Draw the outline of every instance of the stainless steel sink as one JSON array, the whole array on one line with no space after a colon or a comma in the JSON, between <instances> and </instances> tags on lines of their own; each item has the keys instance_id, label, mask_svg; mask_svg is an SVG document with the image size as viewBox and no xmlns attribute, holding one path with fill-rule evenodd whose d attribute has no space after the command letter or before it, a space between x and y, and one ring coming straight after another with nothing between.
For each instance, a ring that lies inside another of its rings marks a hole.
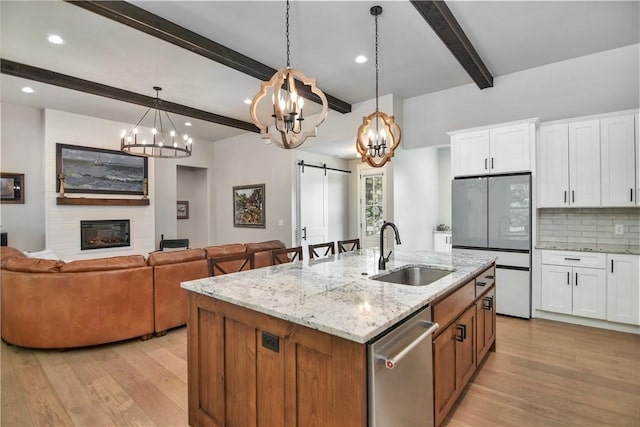
<instances>
[{"instance_id":1,"label":"stainless steel sink","mask_svg":"<svg viewBox=\"0 0 640 427\"><path fill-rule=\"evenodd\" d=\"M432 283L452 273L453 270L442 269L418 265L409 265L393 271L372 276L371 279L381 281L405 285L418 286L424 286Z\"/></svg>"}]
</instances>

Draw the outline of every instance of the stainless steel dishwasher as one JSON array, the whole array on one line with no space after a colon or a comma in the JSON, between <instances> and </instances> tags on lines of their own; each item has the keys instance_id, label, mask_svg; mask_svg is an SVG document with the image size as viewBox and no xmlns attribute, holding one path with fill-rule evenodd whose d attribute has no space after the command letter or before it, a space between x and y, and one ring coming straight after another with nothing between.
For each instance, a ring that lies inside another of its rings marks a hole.
<instances>
[{"instance_id":1,"label":"stainless steel dishwasher","mask_svg":"<svg viewBox=\"0 0 640 427\"><path fill-rule=\"evenodd\" d=\"M432 335L439 326L437 323L432 323L431 307L426 307L369 344L367 349L368 367L368 409L369 427L410 427L433 426L433 396Z\"/></svg>"}]
</instances>

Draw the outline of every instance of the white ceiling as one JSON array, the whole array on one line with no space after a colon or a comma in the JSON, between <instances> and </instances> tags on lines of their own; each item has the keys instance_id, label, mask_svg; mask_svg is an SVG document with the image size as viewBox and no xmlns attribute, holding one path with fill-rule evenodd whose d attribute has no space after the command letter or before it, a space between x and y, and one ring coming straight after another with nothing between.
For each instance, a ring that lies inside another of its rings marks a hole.
<instances>
[{"instance_id":1,"label":"white ceiling","mask_svg":"<svg viewBox=\"0 0 640 427\"><path fill-rule=\"evenodd\" d=\"M70 75L153 97L152 85L162 86L161 99L250 122L248 107L242 100L253 97L259 88L259 80L68 3L60 1L4 1L0 1L2 58ZM470 83L471 79L408 1L293 1L291 7L291 65L316 79L323 91L352 104L374 98L374 61L359 66L353 60L358 54L374 57L374 30L369 8L378 3L385 9L379 20L380 52L380 96L393 93L404 99ZM639 1L497 1L447 1L449 7L494 77L567 59L640 42ZM138 6L274 68L285 66L284 1L134 1ZM50 108L125 122L137 120L146 108L6 75L1 76L2 102ZM232 128L173 115L176 122L191 121L194 125L190 133L197 139L213 141L244 132ZM48 34L60 34L66 43L56 46L45 41ZM23 94L20 89L27 84L36 90L32 95ZM340 150L336 144L329 149Z\"/></svg>"}]
</instances>

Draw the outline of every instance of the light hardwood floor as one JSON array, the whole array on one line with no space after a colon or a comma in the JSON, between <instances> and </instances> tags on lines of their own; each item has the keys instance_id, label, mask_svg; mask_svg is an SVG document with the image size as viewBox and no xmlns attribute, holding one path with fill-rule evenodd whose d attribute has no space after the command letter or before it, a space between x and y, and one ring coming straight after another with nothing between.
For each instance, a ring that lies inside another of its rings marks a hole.
<instances>
[{"instance_id":1,"label":"light hardwood floor","mask_svg":"<svg viewBox=\"0 0 640 427\"><path fill-rule=\"evenodd\" d=\"M444 424L450 427L469 426L640 426L640 336L583 327L536 319L529 321L497 316L497 351L490 355ZM187 395L186 328L178 328L164 336L145 341L134 340L116 344L63 352L30 350L1 344L1 408L0 417L2 426L187 426Z\"/></svg>"}]
</instances>

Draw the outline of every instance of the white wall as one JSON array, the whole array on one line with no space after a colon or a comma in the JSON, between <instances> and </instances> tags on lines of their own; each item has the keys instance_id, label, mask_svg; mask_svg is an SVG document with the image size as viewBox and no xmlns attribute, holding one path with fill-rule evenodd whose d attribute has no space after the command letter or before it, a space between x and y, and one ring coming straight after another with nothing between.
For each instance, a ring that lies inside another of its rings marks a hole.
<instances>
[{"instance_id":1,"label":"white wall","mask_svg":"<svg viewBox=\"0 0 640 427\"><path fill-rule=\"evenodd\" d=\"M438 147L438 170L439 174L438 179L438 198L439 202L438 217L437 223L451 226L451 182L452 178L451 161L451 151L450 147Z\"/></svg>"},{"instance_id":2,"label":"white wall","mask_svg":"<svg viewBox=\"0 0 640 427\"><path fill-rule=\"evenodd\" d=\"M215 240L215 199L213 195L216 184L213 171L214 165L214 142L195 140L192 147L192 157L177 159L159 159L155 161L155 219L156 223L155 232L155 245L158 245L162 233L167 239L174 238L181 238L178 228L178 224L187 221L197 229L198 241L204 244L196 245L196 240L190 242L190 247L200 247L212 244ZM176 200L183 200L180 196L178 170L184 167L199 170L199 178L193 177L194 180L190 202L190 208L199 211L205 210L204 217L178 221L176 217Z\"/></svg>"},{"instance_id":3,"label":"white wall","mask_svg":"<svg viewBox=\"0 0 640 427\"><path fill-rule=\"evenodd\" d=\"M0 168L2 172L20 173L24 174L24 184L25 204L0 204L0 223L3 232L7 232L9 245L21 250L37 251L45 248L44 180L44 158L42 154L44 150L43 124L44 119L42 110L24 106L2 103L1 110Z\"/></svg>"},{"instance_id":4,"label":"white wall","mask_svg":"<svg viewBox=\"0 0 640 427\"><path fill-rule=\"evenodd\" d=\"M208 189L209 189L207 177L208 173L208 169L182 166L177 166L177 192L176 199L182 201L187 201L189 205L188 219L177 219L177 232L176 236L169 236L165 235L165 238L189 238L190 247L195 248L208 246L209 240L206 232L209 214L208 204L210 199ZM156 225L156 229L160 232L162 231Z\"/></svg>"},{"instance_id":5,"label":"white wall","mask_svg":"<svg viewBox=\"0 0 640 427\"><path fill-rule=\"evenodd\" d=\"M405 148L450 144L446 132L461 129L539 116L541 121L546 121L635 108L639 106L640 44L629 46L547 65L494 78L494 88L479 90L475 83L408 99L404 103L404 118Z\"/></svg>"},{"instance_id":6,"label":"white wall","mask_svg":"<svg viewBox=\"0 0 640 427\"><path fill-rule=\"evenodd\" d=\"M409 150L402 148L398 149L393 161L394 167L394 220L399 229L402 242L401 250L433 250L433 226L438 222L439 189L438 148L430 147L416 149Z\"/></svg>"}]
</instances>

